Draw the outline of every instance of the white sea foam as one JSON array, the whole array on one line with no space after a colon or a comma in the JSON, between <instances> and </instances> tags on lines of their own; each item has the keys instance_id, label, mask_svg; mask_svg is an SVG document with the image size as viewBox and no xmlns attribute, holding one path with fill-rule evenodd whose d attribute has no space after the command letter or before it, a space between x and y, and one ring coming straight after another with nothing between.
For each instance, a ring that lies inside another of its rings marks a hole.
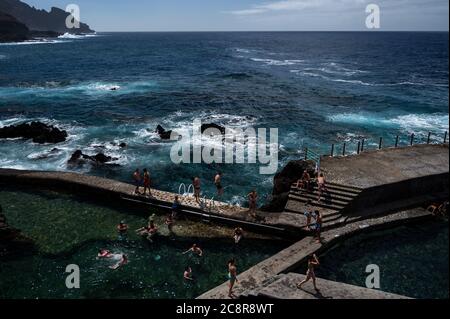
<instances>
[{"instance_id":1,"label":"white sea foam","mask_svg":"<svg viewBox=\"0 0 450 319\"><path fill-rule=\"evenodd\" d=\"M93 37L96 37L97 35L96 33L90 34L77 34L65 33L57 38L62 39L81 39Z\"/></svg>"},{"instance_id":2,"label":"white sea foam","mask_svg":"<svg viewBox=\"0 0 450 319\"><path fill-rule=\"evenodd\" d=\"M401 128L406 131L412 132L424 130L426 131L430 130L435 131L445 131L449 129L449 115L440 113L428 114L411 114L401 115L390 118L384 118L373 114L363 113L345 113L333 115L328 117L328 120L333 122L351 124L371 126L380 126L397 128Z\"/></svg>"},{"instance_id":3,"label":"white sea foam","mask_svg":"<svg viewBox=\"0 0 450 319\"><path fill-rule=\"evenodd\" d=\"M65 43L69 43L73 41L64 40L60 39L62 40L51 39L53 40L45 39L41 39L43 40L32 40L21 42L14 42L0 43L0 46L10 46L29 45L54 44Z\"/></svg>"},{"instance_id":4,"label":"white sea foam","mask_svg":"<svg viewBox=\"0 0 450 319\"><path fill-rule=\"evenodd\" d=\"M286 66L299 64L304 62L304 60L285 60L267 59L255 58L251 58L252 61L257 62L261 62L267 65L272 66Z\"/></svg>"}]
</instances>

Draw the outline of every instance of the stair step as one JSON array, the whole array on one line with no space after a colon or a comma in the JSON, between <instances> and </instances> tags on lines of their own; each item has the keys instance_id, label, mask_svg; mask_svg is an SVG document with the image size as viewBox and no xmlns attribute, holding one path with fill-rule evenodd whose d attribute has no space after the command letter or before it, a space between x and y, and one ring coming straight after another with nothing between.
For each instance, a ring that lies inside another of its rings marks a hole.
<instances>
[{"instance_id":1,"label":"stair step","mask_svg":"<svg viewBox=\"0 0 450 319\"><path fill-rule=\"evenodd\" d=\"M326 182L326 184L334 187L338 187L347 189L352 190L359 192L360 192L364 189L362 189L358 187L346 185L336 183L332 182Z\"/></svg>"},{"instance_id":2,"label":"stair step","mask_svg":"<svg viewBox=\"0 0 450 319\"><path fill-rule=\"evenodd\" d=\"M344 200L339 198L337 198L334 196L326 196L326 194L325 194L321 196L321 202L325 203L326 204L335 204L345 206L347 206L352 200L348 199ZM300 197L304 198L313 202L313 204L317 203L318 195L310 193L302 192L304 193L291 193L289 194L297 198Z\"/></svg>"},{"instance_id":3,"label":"stair step","mask_svg":"<svg viewBox=\"0 0 450 319\"><path fill-rule=\"evenodd\" d=\"M322 221L323 219L323 224L329 223L334 221L339 220L343 218L346 218L340 214L336 214L338 215L328 216L323 216Z\"/></svg>"},{"instance_id":4,"label":"stair step","mask_svg":"<svg viewBox=\"0 0 450 319\"><path fill-rule=\"evenodd\" d=\"M287 205L286 203L285 211L298 214L304 214L305 211L314 209L314 207L306 207L304 203L298 201L292 200L288 200ZM339 213L340 211L335 209L323 208L321 210L323 216Z\"/></svg>"},{"instance_id":5,"label":"stair step","mask_svg":"<svg viewBox=\"0 0 450 319\"><path fill-rule=\"evenodd\" d=\"M332 198L333 199L340 200L344 202L349 202L358 196L352 195L343 195L339 193L332 194L331 192L325 192L322 196L324 199L328 196ZM291 193L292 193L298 196L307 195L314 196L312 197L318 198L318 192L316 191L311 192L301 191L301 192L297 190L291 189Z\"/></svg>"},{"instance_id":6,"label":"stair step","mask_svg":"<svg viewBox=\"0 0 450 319\"><path fill-rule=\"evenodd\" d=\"M345 208L346 205L338 204L334 203L328 204L324 202L316 203L318 202L313 202L313 204L312 205L316 207L328 208L338 211L336 210L341 210ZM301 202L306 203L308 202L308 199L303 197L290 194L289 195L289 199L290 199Z\"/></svg>"},{"instance_id":7,"label":"stair step","mask_svg":"<svg viewBox=\"0 0 450 319\"><path fill-rule=\"evenodd\" d=\"M344 193L355 194L357 195L358 194L362 192L362 189L348 188L346 186L338 185L334 185L327 183L326 182L326 187L330 190L334 190L339 191ZM290 186L296 188L296 183L294 183ZM317 189L317 185L314 185L313 188L316 189Z\"/></svg>"},{"instance_id":8,"label":"stair step","mask_svg":"<svg viewBox=\"0 0 450 319\"><path fill-rule=\"evenodd\" d=\"M344 192L340 190L337 190L328 188L328 191L324 193L326 193L330 194L334 196L339 196L344 198L353 199L359 195L360 194ZM304 193L307 191L300 190L294 186L292 187L291 188L291 192L295 192L299 193L300 192ZM311 193L318 195L318 192L317 188L313 188L312 192L310 190L309 193Z\"/></svg>"}]
</instances>

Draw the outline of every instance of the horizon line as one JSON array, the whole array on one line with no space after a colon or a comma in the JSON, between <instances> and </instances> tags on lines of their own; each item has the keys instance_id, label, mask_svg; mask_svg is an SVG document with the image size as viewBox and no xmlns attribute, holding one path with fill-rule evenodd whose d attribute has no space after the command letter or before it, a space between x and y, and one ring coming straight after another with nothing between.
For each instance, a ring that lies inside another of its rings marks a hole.
<instances>
[{"instance_id":1,"label":"horizon line","mask_svg":"<svg viewBox=\"0 0 450 319\"><path fill-rule=\"evenodd\" d=\"M265 32L269 32L288 33L286 32L297 33L301 32L308 33L320 32L351 33L349 32L358 33L385 33L389 32L391 33L395 32L402 33L438 33L436 32L445 33L449 33L449 30L129 30L125 31L115 30L105 30L97 31L95 30L96 33L212 33L217 32L232 33L253 32L251 33Z\"/></svg>"}]
</instances>

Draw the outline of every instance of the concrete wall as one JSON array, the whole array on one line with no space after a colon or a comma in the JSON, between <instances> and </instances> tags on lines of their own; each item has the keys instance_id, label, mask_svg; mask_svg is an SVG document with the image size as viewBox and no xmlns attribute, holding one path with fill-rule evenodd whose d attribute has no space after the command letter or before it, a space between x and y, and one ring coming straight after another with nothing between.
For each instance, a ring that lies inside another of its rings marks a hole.
<instances>
[{"instance_id":1,"label":"concrete wall","mask_svg":"<svg viewBox=\"0 0 450 319\"><path fill-rule=\"evenodd\" d=\"M409 208L410 203L415 203L411 206L416 206L418 201L426 205L431 197L441 198L444 199L449 197L449 173L439 174L419 177L365 189L360 194L354 201L354 202L345 209L347 213L364 215L369 209L378 206L389 206L390 203L398 203L395 208ZM402 207L402 201L405 205Z\"/></svg>"}]
</instances>

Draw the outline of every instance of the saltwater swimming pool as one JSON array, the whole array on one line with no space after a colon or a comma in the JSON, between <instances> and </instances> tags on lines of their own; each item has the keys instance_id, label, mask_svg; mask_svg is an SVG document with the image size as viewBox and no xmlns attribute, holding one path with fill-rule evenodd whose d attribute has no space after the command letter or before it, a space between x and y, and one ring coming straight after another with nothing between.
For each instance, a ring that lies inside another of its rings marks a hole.
<instances>
[{"instance_id":1,"label":"saltwater swimming pool","mask_svg":"<svg viewBox=\"0 0 450 319\"><path fill-rule=\"evenodd\" d=\"M388 230L359 235L347 240L320 256L320 266L315 273L318 277L365 287L366 278L369 274L365 272L367 265L374 264L378 265L380 270L380 280L381 290L417 298L449 298L449 236L448 221L430 221L425 223L407 225ZM304 264L297 272L305 273L306 268Z\"/></svg>"},{"instance_id":2,"label":"saltwater swimming pool","mask_svg":"<svg viewBox=\"0 0 450 319\"><path fill-rule=\"evenodd\" d=\"M186 221L179 221L174 228L175 235L170 237L164 223L164 216L156 215L155 220L161 230L161 234L152 245L135 234L134 230L146 224L149 215L154 212L117 206L113 208L99 205L92 202L69 195L48 191L30 192L11 190L0 190L0 203L9 225L19 229L36 243L36 252L17 252L7 257L0 254L0 298L189 298L193 298L225 281L227 272L226 263L229 258L237 257L239 273L269 257L285 247L288 243L267 239L262 236L248 233L245 239L238 247L234 245L232 238L232 229L198 222ZM115 271L107 268L115 262L111 260L98 260L96 256L100 248L105 248L115 253L123 253L128 255L130 262L122 268ZM80 267L81 289L66 289L65 282L67 275L65 269L68 264L75 264ZM115 227L120 220L126 220L131 230L127 240L119 241ZM200 244L204 251L204 256L200 259L181 254L194 243ZM193 283L187 283L182 279L185 266L190 266L196 279Z\"/></svg>"}]
</instances>

